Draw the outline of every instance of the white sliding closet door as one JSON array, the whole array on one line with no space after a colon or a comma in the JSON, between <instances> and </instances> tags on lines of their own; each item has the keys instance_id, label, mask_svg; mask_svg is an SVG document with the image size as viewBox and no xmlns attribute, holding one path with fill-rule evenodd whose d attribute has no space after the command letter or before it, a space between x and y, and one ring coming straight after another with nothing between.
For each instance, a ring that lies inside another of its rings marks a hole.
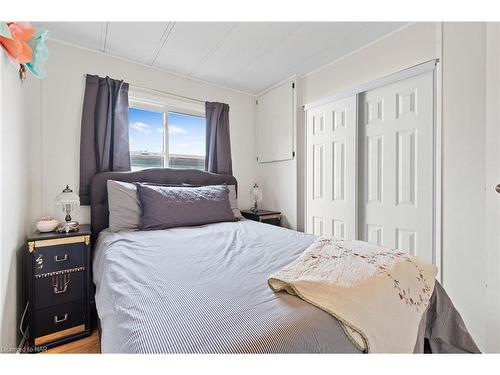
<instances>
[{"instance_id":1,"label":"white sliding closet door","mask_svg":"<svg viewBox=\"0 0 500 375\"><path fill-rule=\"evenodd\" d=\"M407 251L429 261L433 261L433 193L434 179L433 116L434 111L433 86L433 72L429 72L364 93L359 95L359 169L360 173L358 230L360 239L373 243Z\"/></svg>"},{"instance_id":2,"label":"white sliding closet door","mask_svg":"<svg viewBox=\"0 0 500 375\"><path fill-rule=\"evenodd\" d=\"M356 95L348 98L313 108L307 111L307 151L306 216L306 232L318 235L323 235L351 239L356 239L356 182L357 108L357 100Z\"/></svg>"}]
</instances>

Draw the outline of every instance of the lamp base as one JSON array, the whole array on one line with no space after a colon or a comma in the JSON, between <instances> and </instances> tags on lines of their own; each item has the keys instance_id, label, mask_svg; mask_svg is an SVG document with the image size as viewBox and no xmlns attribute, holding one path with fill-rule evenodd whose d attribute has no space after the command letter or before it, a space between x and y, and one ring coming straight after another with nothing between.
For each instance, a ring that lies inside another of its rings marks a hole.
<instances>
[{"instance_id":1,"label":"lamp base","mask_svg":"<svg viewBox=\"0 0 500 375\"><path fill-rule=\"evenodd\" d=\"M79 223L76 221L67 221L69 222L60 223L57 228L57 232L62 233L64 232L67 233L74 231L78 231L79 229Z\"/></svg>"},{"instance_id":2,"label":"lamp base","mask_svg":"<svg viewBox=\"0 0 500 375\"><path fill-rule=\"evenodd\" d=\"M253 212L258 212L259 210L257 201L254 201L253 207L252 207L249 209Z\"/></svg>"}]
</instances>

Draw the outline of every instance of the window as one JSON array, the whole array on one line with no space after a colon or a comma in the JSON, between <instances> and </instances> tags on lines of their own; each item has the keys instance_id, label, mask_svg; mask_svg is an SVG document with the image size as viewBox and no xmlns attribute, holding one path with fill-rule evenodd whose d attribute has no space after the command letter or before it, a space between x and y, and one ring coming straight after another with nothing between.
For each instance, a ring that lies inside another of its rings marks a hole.
<instances>
[{"instance_id":1,"label":"window","mask_svg":"<svg viewBox=\"0 0 500 375\"><path fill-rule=\"evenodd\" d=\"M194 104L188 103L184 106L172 102L157 100L131 98L129 110L129 136L131 160L131 167L133 171L147 168L162 167L196 169L204 170L205 162L205 119L203 115L204 107L200 104Z\"/></svg>"},{"instance_id":2,"label":"window","mask_svg":"<svg viewBox=\"0 0 500 375\"><path fill-rule=\"evenodd\" d=\"M164 167L164 147L163 143L164 135L163 136L164 128L163 113L131 107L129 109L129 140L131 160L131 170L137 170L155 167Z\"/></svg>"},{"instance_id":3,"label":"window","mask_svg":"<svg viewBox=\"0 0 500 375\"><path fill-rule=\"evenodd\" d=\"M182 168L199 169L204 170L205 166L205 130L206 126L204 117L191 115L183 113L172 112L168 112L169 154L169 166L173 168Z\"/></svg>"}]
</instances>

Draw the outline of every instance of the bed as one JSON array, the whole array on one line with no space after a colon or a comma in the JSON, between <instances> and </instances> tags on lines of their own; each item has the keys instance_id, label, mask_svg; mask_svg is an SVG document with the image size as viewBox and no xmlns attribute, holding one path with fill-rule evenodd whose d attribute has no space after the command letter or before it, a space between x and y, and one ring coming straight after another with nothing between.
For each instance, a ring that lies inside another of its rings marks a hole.
<instances>
[{"instance_id":1,"label":"bed","mask_svg":"<svg viewBox=\"0 0 500 375\"><path fill-rule=\"evenodd\" d=\"M329 314L295 296L284 293L275 293L267 286L267 277L298 257L317 238L303 233L247 220L161 230L112 232L108 230L107 180L172 184L186 183L199 185L238 184L233 177L192 170L150 169L137 172L108 172L95 175L91 187L92 232L94 237L93 277L96 288L95 299L101 333L101 348L103 353L359 353L360 351L348 338L339 322ZM430 303L421 321L414 352L459 352L472 353L479 352L457 311L441 286L437 282Z\"/></svg>"}]
</instances>

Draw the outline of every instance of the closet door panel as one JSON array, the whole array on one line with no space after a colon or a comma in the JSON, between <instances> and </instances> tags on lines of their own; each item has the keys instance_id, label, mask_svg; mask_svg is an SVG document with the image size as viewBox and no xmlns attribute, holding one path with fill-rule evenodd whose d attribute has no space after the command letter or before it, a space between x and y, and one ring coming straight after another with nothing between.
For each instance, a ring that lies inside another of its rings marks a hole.
<instances>
[{"instance_id":1,"label":"closet door panel","mask_svg":"<svg viewBox=\"0 0 500 375\"><path fill-rule=\"evenodd\" d=\"M360 198L358 222L360 239L409 252L429 261L433 261L433 201L434 172L433 145L434 124L433 73L429 72L393 84L360 94L359 99L360 116L359 139L360 148L359 165L360 177L359 192Z\"/></svg>"},{"instance_id":2,"label":"closet door panel","mask_svg":"<svg viewBox=\"0 0 500 375\"><path fill-rule=\"evenodd\" d=\"M306 193L306 233L352 239L356 238L356 200L357 196L356 181L357 147L357 98L354 96L307 110L306 136L307 140Z\"/></svg>"}]
</instances>

